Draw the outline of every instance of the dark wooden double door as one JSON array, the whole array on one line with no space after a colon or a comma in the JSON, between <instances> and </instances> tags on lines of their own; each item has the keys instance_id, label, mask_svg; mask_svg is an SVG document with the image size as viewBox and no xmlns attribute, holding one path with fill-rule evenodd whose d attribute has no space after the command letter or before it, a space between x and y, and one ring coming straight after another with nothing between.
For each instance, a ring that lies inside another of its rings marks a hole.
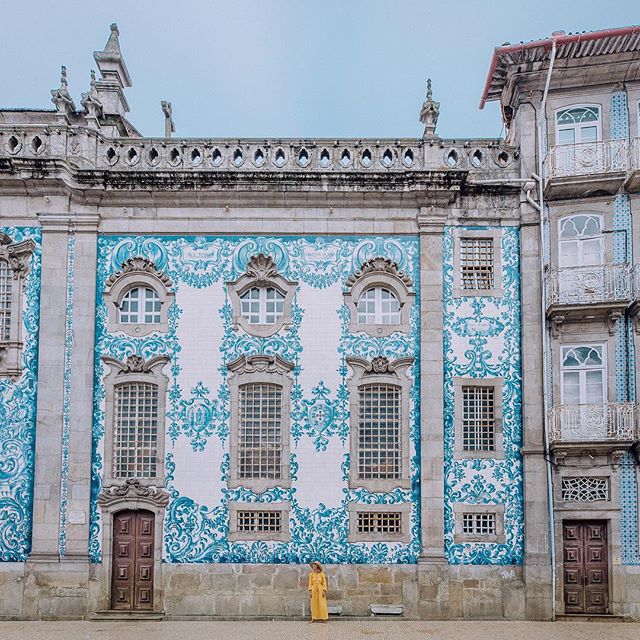
<instances>
[{"instance_id":1,"label":"dark wooden double door","mask_svg":"<svg viewBox=\"0 0 640 640\"><path fill-rule=\"evenodd\" d=\"M153 610L154 562L154 514L147 511L127 511L115 513L113 524L113 543L111 597L111 608L117 610Z\"/></svg>"},{"instance_id":2,"label":"dark wooden double door","mask_svg":"<svg viewBox=\"0 0 640 640\"><path fill-rule=\"evenodd\" d=\"M563 526L563 561L565 614L601 614L608 613L609 588L608 581L608 557L607 526L605 521L564 521Z\"/></svg>"}]
</instances>

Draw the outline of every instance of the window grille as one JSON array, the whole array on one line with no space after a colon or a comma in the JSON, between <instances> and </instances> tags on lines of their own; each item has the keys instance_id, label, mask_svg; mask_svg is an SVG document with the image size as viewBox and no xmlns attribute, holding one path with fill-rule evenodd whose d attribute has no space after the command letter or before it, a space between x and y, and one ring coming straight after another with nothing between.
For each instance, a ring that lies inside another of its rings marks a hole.
<instances>
[{"instance_id":1,"label":"window grille","mask_svg":"<svg viewBox=\"0 0 640 640\"><path fill-rule=\"evenodd\" d=\"M374 287L363 292L358 301L357 307L358 319L358 323L363 324L380 324L387 325L400 323L400 306L397 298L393 292L386 288L380 287Z\"/></svg>"},{"instance_id":2,"label":"window grille","mask_svg":"<svg viewBox=\"0 0 640 640\"><path fill-rule=\"evenodd\" d=\"M463 513L462 522L462 533L466 535L481 536L492 536L496 535L496 514L491 512L485 513Z\"/></svg>"},{"instance_id":3,"label":"window grille","mask_svg":"<svg viewBox=\"0 0 640 640\"><path fill-rule=\"evenodd\" d=\"M562 481L561 491L562 495L562 501L567 502L584 502L609 501L609 480L605 477L564 477Z\"/></svg>"},{"instance_id":4,"label":"window grille","mask_svg":"<svg viewBox=\"0 0 640 640\"><path fill-rule=\"evenodd\" d=\"M360 479L399 479L401 474L401 389L397 386L382 384L363 385L359 389L358 427L358 474Z\"/></svg>"},{"instance_id":5,"label":"window grille","mask_svg":"<svg viewBox=\"0 0 640 640\"><path fill-rule=\"evenodd\" d=\"M158 295L156 291L149 287L134 287L123 296L120 307L120 322L124 324L160 324L161 320L161 303Z\"/></svg>"},{"instance_id":6,"label":"window grille","mask_svg":"<svg viewBox=\"0 0 640 640\"><path fill-rule=\"evenodd\" d=\"M237 511L237 531L245 533L278 533L282 531L282 512L269 510L264 511L252 510Z\"/></svg>"},{"instance_id":7,"label":"window grille","mask_svg":"<svg viewBox=\"0 0 640 640\"><path fill-rule=\"evenodd\" d=\"M273 287L253 287L240 296L242 316L251 324L275 324L278 319L284 315L284 309L285 295Z\"/></svg>"},{"instance_id":8,"label":"window grille","mask_svg":"<svg viewBox=\"0 0 640 640\"><path fill-rule=\"evenodd\" d=\"M251 383L239 386L238 472L238 478L279 479L282 475L282 388L278 385L263 383Z\"/></svg>"},{"instance_id":9,"label":"window grille","mask_svg":"<svg viewBox=\"0 0 640 640\"><path fill-rule=\"evenodd\" d=\"M402 534L402 514L399 512L357 512L357 532L363 534Z\"/></svg>"},{"instance_id":10,"label":"window grille","mask_svg":"<svg viewBox=\"0 0 640 640\"><path fill-rule=\"evenodd\" d=\"M115 423L114 427L113 468L115 478L148 478L156 476L157 457L158 403L158 385L141 382L131 382L115 386Z\"/></svg>"},{"instance_id":11,"label":"window grille","mask_svg":"<svg viewBox=\"0 0 640 640\"><path fill-rule=\"evenodd\" d=\"M494 247L492 238L460 238L460 257L462 289L467 290L488 290L494 288Z\"/></svg>"},{"instance_id":12,"label":"window grille","mask_svg":"<svg viewBox=\"0 0 640 640\"><path fill-rule=\"evenodd\" d=\"M495 449L495 388L488 386L462 386L462 446L464 451L491 451Z\"/></svg>"},{"instance_id":13,"label":"window grille","mask_svg":"<svg viewBox=\"0 0 640 640\"><path fill-rule=\"evenodd\" d=\"M6 261L2 260L0 263L0 340L5 341L9 341L11 337L11 308L12 286L12 280L13 274L11 269Z\"/></svg>"}]
</instances>

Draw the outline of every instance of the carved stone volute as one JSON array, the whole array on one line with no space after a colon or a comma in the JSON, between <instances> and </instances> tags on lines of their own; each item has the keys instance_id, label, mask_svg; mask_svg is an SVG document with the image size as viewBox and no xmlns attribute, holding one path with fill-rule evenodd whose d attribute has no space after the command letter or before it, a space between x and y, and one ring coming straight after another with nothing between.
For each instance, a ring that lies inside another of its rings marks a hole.
<instances>
[{"instance_id":1,"label":"carved stone volute","mask_svg":"<svg viewBox=\"0 0 640 640\"><path fill-rule=\"evenodd\" d=\"M347 289L351 289L362 277L372 274L378 273L392 276L400 281L404 284L408 291L412 291L413 282L409 276L399 269L398 264L388 258L380 257L374 257L366 262L355 272L349 276L346 283Z\"/></svg>"},{"instance_id":2,"label":"carved stone volute","mask_svg":"<svg viewBox=\"0 0 640 640\"><path fill-rule=\"evenodd\" d=\"M129 508L135 508L139 506L151 505L160 508L165 508L169 501L169 494L164 488L155 486L143 485L138 479L130 478L125 480L123 484L106 487L102 489L98 497L98 504L103 508L111 506L115 504L126 503Z\"/></svg>"},{"instance_id":3,"label":"carved stone volute","mask_svg":"<svg viewBox=\"0 0 640 640\"><path fill-rule=\"evenodd\" d=\"M117 272L111 275L107 280L106 285L107 289L111 288L122 276L133 274L145 274L150 275L156 278L168 289L172 287L172 281L168 276L158 270L153 262L143 257L136 256L130 258L123 263L121 269Z\"/></svg>"},{"instance_id":4,"label":"carved stone volute","mask_svg":"<svg viewBox=\"0 0 640 640\"><path fill-rule=\"evenodd\" d=\"M272 257L260 253L251 257L248 263L246 274L256 279L256 284L264 286L268 281L278 275L277 267Z\"/></svg>"},{"instance_id":5,"label":"carved stone volute","mask_svg":"<svg viewBox=\"0 0 640 640\"><path fill-rule=\"evenodd\" d=\"M227 367L233 374L245 374L257 372L275 373L284 374L288 373L294 368L294 364L283 359L277 355L272 356L260 354L249 356L243 355L227 365Z\"/></svg>"}]
</instances>

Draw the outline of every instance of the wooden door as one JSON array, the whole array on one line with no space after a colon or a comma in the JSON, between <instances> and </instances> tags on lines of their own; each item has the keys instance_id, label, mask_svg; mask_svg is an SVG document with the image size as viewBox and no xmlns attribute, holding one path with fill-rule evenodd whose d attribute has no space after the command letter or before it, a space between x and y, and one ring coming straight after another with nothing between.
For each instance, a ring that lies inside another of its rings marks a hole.
<instances>
[{"instance_id":1,"label":"wooden door","mask_svg":"<svg viewBox=\"0 0 640 640\"><path fill-rule=\"evenodd\" d=\"M607 528L605 521L564 521L563 526L563 552L565 613L590 614L601 614L608 613L608 561Z\"/></svg>"},{"instance_id":2,"label":"wooden door","mask_svg":"<svg viewBox=\"0 0 640 640\"><path fill-rule=\"evenodd\" d=\"M114 514L113 529L113 545L111 603L111 608L119 610L153 610L154 530L154 514L147 511L122 511Z\"/></svg>"}]
</instances>

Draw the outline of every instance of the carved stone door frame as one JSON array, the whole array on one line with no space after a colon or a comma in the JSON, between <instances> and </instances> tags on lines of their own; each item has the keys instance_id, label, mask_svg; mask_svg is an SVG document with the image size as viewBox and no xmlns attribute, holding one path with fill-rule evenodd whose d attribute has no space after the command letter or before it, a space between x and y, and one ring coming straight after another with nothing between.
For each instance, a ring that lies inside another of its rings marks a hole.
<instances>
[{"instance_id":1,"label":"carved stone door frame","mask_svg":"<svg viewBox=\"0 0 640 640\"><path fill-rule=\"evenodd\" d=\"M113 536L114 516L117 512L125 510L137 511L142 510L154 513L154 591L153 596L154 610L158 611L163 609L162 569L162 557L163 525L165 510L169 500L169 494L165 489L153 486L143 486L138 480L128 479L121 485L115 485L102 489L98 499L98 504L101 509L102 549L102 583L98 600L98 609L109 610L111 601L113 553Z\"/></svg>"}]
</instances>

